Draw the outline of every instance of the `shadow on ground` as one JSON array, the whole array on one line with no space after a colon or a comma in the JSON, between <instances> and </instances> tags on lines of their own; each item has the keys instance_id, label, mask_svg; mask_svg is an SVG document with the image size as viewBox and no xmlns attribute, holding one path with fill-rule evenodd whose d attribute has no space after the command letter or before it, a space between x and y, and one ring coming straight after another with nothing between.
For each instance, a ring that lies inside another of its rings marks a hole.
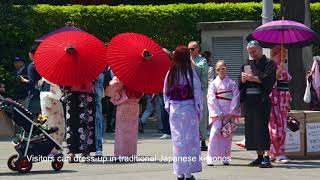
<instances>
[{"instance_id":1,"label":"shadow on ground","mask_svg":"<svg viewBox=\"0 0 320 180\"><path fill-rule=\"evenodd\" d=\"M3 176L24 176L33 175L50 174L57 174L74 173L78 171L70 170L66 170L56 171L52 170L38 171L32 171L32 170L28 173L24 174L17 172L12 172L14 171L10 172L0 173L0 177Z\"/></svg>"}]
</instances>

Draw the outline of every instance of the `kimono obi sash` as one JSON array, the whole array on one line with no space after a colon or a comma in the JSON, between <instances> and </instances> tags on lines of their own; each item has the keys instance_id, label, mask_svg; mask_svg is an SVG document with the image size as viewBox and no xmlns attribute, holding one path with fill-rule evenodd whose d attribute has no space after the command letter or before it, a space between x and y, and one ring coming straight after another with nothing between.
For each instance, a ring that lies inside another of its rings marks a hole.
<instances>
[{"instance_id":1,"label":"kimono obi sash","mask_svg":"<svg viewBox=\"0 0 320 180\"><path fill-rule=\"evenodd\" d=\"M39 89L38 87L39 91L45 92L49 92L50 90L50 83L49 85L46 81L42 80L41 80L39 85Z\"/></svg>"},{"instance_id":2,"label":"kimono obi sash","mask_svg":"<svg viewBox=\"0 0 320 180\"><path fill-rule=\"evenodd\" d=\"M277 83L277 90L280 91L289 91L288 81L282 80L278 80Z\"/></svg>"},{"instance_id":3,"label":"kimono obi sash","mask_svg":"<svg viewBox=\"0 0 320 180\"><path fill-rule=\"evenodd\" d=\"M246 90L246 94L255 95L261 94L261 90L258 88L247 88Z\"/></svg>"},{"instance_id":4,"label":"kimono obi sash","mask_svg":"<svg viewBox=\"0 0 320 180\"><path fill-rule=\"evenodd\" d=\"M168 95L170 98L170 100L187 100L194 99L193 93L188 91L190 90L189 89L187 85L178 85L174 87L169 90Z\"/></svg>"},{"instance_id":5,"label":"kimono obi sash","mask_svg":"<svg viewBox=\"0 0 320 180\"><path fill-rule=\"evenodd\" d=\"M215 94L216 98L221 100L225 100L232 101L233 96L232 91L228 90L220 90L222 91L217 91Z\"/></svg>"}]
</instances>

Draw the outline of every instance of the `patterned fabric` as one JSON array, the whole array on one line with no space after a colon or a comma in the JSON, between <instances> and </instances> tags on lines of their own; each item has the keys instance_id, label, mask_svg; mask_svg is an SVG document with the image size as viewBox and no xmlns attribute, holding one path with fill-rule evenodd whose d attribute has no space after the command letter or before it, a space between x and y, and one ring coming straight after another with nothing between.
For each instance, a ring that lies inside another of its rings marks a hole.
<instances>
[{"instance_id":1,"label":"patterned fabric","mask_svg":"<svg viewBox=\"0 0 320 180\"><path fill-rule=\"evenodd\" d=\"M208 82L213 81L215 78L215 71L214 67L208 66Z\"/></svg>"},{"instance_id":2,"label":"patterned fabric","mask_svg":"<svg viewBox=\"0 0 320 180\"><path fill-rule=\"evenodd\" d=\"M139 108L139 99L137 98L132 98L127 100L123 103L117 105L116 116L115 140L114 155L117 156L130 156L137 155L137 148L138 130Z\"/></svg>"},{"instance_id":3,"label":"patterned fabric","mask_svg":"<svg viewBox=\"0 0 320 180\"><path fill-rule=\"evenodd\" d=\"M233 122L230 120L223 120L222 124L221 133L222 137L227 138L233 135L233 134L236 130L237 129L237 125Z\"/></svg>"},{"instance_id":4,"label":"patterned fabric","mask_svg":"<svg viewBox=\"0 0 320 180\"><path fill-rule=\"evenodd\" d=\"M74 92L70 93L67 93L66 116L67 134L66 139L69 151L68 153L82 153L84 154L96 151L95 142L95 111L96 113L95 106L96 108L95 101L95 96L93 93Z\"/></svg>"},{"instance_id":5,"label":"patterned fabric","mask_svg":"<svg viewBox=\"0 0 320 180\"><path fill-rule=\"evenodd\" d=\"M203 100L203 96L201 90L200 81L195 71L193 71L194 97L194 99L177 101L173 100L168 96L166 90L167 76L164 83L164 94L165 110L169 113L169 117L171 132L173 147L173 169L175 174L178 175L198 172L202 171L200 156L201 154L199 142L199 124L202 108ZM180 85L184 85L188 83L185 79L181 79L179 83ZM196 161L183 161L183 158L192 158Z\"/></svg>"},{"instance_id":6,"label":"patterned fabric","mask_svg":"<svg viewBox=\"0 0 320 180\"><path fill-rule=\"evenodd\" d=\"M315 59L312 66L311 71L313 71L312 78L312 84L316 92L318 99L320 98L320 67L319 63L320 63L319 61Z\"/></svg>"},{"instance_id":7,"label":"patterned fabric","mask_svg":"<svg viewBox=\"0 0 320 180\"><path fill-rule=\"evenodd\" d=\"M240 95L237 84L232 80L226 77L222 80L217 76L214 81L209 83L208 94L207 99L208 97L209 120L209 124L211 124L210 136L209 139L208 154L207 156L208 160L212 160L214 158L219 158L226 160L226 158L230 158L231 154L231 146L232 136L224 137L221 132L224 124L219 118L222 114L225 116L229 115L233 115L236 117L240 117ZM225 97L230 99L228 100L223 98L219 98L219 96Z\"/></svg>"},{"instance_id":8,"label":"patterned fabric","mask_svg":"<svg viewBox=\"0 0 320 180\"><path fill-rule=\"evenodd\" d=\"M216 98L219 99L227 100L232 101L233 95L233 94L231 90L224 90L220 91L217 91L215 94Z\"/></svg>"},{"instance_id":9,"label":"patterned fabric","mask_svg":"<svg viewBox=\"0 0 320 180\"><path fill-rule=\"evenodd\" d=\"M43 78L39 81L38 82L38 88L40 91L41 92L50 91L50 83L47 82L49 81L47 81Z\"/></svg>"},{"instance_id":10,"label":"patterned fabric","mask_svg":"<svg viewBox=\"0 0 320 180\"><path fill-rule=\"evenodd\" d=\"M194 63L195 70L200 80L201 84L201 89L203 90L208 88L208 64L206 59L200 55L195 58L193 63Z\"/></svg>"},{"instance_id":11,"label":"patterned fabric","mask_svg":"<svg viewBox=\"0 0 320 180\"><path fill-rule=\"evenodd\" d=\"M125 102L128 98L128 97L125 92L123 88L124 87L122 82L115 76L114 76L112 80L109 82L109 86L106 87L105 91L105 95L111 97L110 101L115 105L121 104L121 103Z\"/></svg>"},{"instance_id":12,"label":"patterned fabric","mask_svg":"<svg viewBox=\"0 0 320 180\"><path fill-rule=\"evenodd\" d=\"M287 121L288 113L290 109L290 103L292 99L289 91L278 91L275 84L270 95L271 100L272 104L270 119L269 123L270 141L270 157L273 158L284 155L285 147L286 132L287 126ZM283 70L278 80L290 81L292 79L290 75L287 70Z\"/></svg>"},{"instance_id":13,"label":"patterned fabric","mask_svg":"<svg viewBox=\"0 0 320 180\"><path fill-rule=\"evenodd\" d=\"M105 90L105 94L110 97L111 97L110 101L115 105L117 105L116 116L115 142L114 155L117 156L132 156L137 154L138 125L139 113L139 100L143 94L129 89L125 87L121 81L114 76Z\"/></svg>"},{"instance_id":14,"label":"patterned fabric","mask_svg":"<svg viewBox=\"0 0 320 180\"><path fill-rule=\"evenodd\" d=\"M178 85L178 86L171 88L170 89L168 93L168 96L169 94L171 100L185 100L192 99L194 98L192 94L188 88L188 85Z\"/></svg>"},{"instance_id":15,"label":"patterned fabric","mask_svg":"<svg viewBox=\"0 0 320 180\"><path fill-rule=\"evenodd\" d=\"M50 127L58 127L58 131L52 134L51 135L61 146L65 136L65 121L63 108L62 104L60 100L63 94L62 93L59 86L47 81L43 79L41 80L45 83L42 84L46 84L50 85L48 91L41 91L40 94L41 114L48 117L46 124ZM55 148L54 148L51 153L56 154L60 152Z\"/></svg>"}]
</instances>

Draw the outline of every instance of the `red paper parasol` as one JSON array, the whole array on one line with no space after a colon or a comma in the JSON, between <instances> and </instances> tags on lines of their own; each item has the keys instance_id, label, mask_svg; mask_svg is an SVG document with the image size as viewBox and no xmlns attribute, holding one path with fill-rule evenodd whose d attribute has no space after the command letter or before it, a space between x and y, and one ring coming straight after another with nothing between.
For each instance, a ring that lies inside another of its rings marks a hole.
<instances>
[{"instance_id":1,"label":"red paper parasol","mask_svg":"<svg viewBox=\"0 0 320 180\"><path fill-rule=\"evenodd\" d=\"M84 32L69 31L56 34L49 37L42 42L36 51L34 59L35 66L40 75L53 83L64 86L73 86L85 84L95 79L102 73L106 66L106 48L102 42L94 36Z\"/></svg>"},{"instance_id":2,"label":"red paper parasol","mask_svg":"<svg viewBox=\"0 0 320 180\"><path fill-rule=\"evenodd\" d=\"M115 74L128 88L145 93L158 93L162 91L164 80L166 74L169 69L170 64L170 60L168 56L157 43L146 36L141 34L133 33L124 33L116 36L111 40L107 48L107 60L112 70Z\"/></svg>"}]
</instances>

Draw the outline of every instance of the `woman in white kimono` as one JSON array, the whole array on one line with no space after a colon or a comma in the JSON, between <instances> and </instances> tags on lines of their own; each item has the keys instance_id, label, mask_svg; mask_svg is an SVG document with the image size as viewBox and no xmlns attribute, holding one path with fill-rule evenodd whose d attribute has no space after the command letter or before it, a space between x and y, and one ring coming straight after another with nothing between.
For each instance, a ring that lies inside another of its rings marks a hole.
<instances>
[{"instance_id":1,"label":"woman in white kimono","mask_svg":"<svg viewBox=\"0 0 320 180\"><path fill-rule=\"evenodd\" d=\"M40 100L42 116L43 115L48 117L46 124L50 127L57 127L58 131L50 135L61 145L64 139L65 135L65 121L63 108L62 104L60 100L63 94L59 86L48 81L43 78L42 79L40 83ZM59 153L59 152L55 147L50 154L55 155Z\"/></svg>"}]
</instances>

